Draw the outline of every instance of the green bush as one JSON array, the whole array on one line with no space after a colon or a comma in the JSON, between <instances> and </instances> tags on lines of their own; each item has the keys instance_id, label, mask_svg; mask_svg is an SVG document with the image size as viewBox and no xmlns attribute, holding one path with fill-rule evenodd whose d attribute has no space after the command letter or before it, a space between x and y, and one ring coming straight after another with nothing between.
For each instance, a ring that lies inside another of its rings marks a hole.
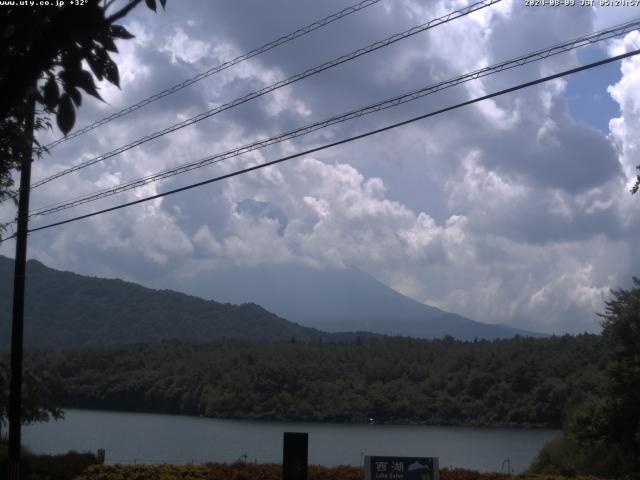
<instances>
[{"instance_id":1,"label":"green bush","mask_svg":"<svg viewBox=\"0 0 640 480\"><path fill-rule=\"evenodd\" d=\"M35 455L28 448L22 447L22 476L24 480L70 480L76 477L90 466L98 463L98 459L96 455L92 453L80 453L73 451L60 455ZM0 478L5 478L7 470L8 456L8 449L7 442L0 442Z\"/></svg>"},{"instance_id":2,"label":"green bush","mask_svg":"<svg viewBox=\"0 0 640 480\"><path fill-rule=\"evenodd\" d=\"M74 480L282 480L282 466L278 464L225 464L211 463L203 465L99 465L90 467L82 474ZM440 470L440 480L522 480L526 479L537 480L567 480L566 477L554 475L535 475L529 474L520 476L491 472L487 473L464 469L449 469L445 468ZM364 480L364 471L361 467L349 466L326 467L315 465L310 465L308 471L308 480ZM572 480L599 480L592 476L573 477Z\"/></svg>"},{"instance_id":3,"label":"green bush","mask_svg":"<svg viewBox=\"0 0 640 480\"><path fill-rule=\"evenodd\" d=\"M70 480L79 475L90 466L99 463L96 455L90 452L80 453L73 451L60 455L31 455L26 458L24 468L27 480Z\"/></svg>"},{"instance_id":4,"label":"green bush","mask_svg":"<svg viewBox=\"0 0 640 480\"><path fill-rule=\"evenodd\" d=\"M564 434L559 437L547 443L541 450L528 469L528 473L552 475L560 475L570 477L578 475L593 475L604 478L625 478L625 472L631 471L632 460L620 447L614 444L594 441L590 442L579 440L570 435Z\"/></svg>"}]
</instances>

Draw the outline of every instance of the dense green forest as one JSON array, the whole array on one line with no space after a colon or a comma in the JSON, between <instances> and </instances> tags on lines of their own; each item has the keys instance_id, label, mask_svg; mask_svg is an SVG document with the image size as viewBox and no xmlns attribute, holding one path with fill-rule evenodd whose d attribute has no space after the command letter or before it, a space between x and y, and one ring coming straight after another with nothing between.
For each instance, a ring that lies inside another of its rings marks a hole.
<instances>
[{"instance_id":1,"label":"dense green forest","mask_svg":"<svg viewBox=\"0 0 640 480\"><path fill-rule=\"evenodd\" d=\"M55 270L31 259L27 264L27 292L25 300L25 341L28 346L48 348L67 348L86 345L112 345L139 342L153 342L169 339L203 342L221 340L226 337L252 341L286 341L294 336L300 340L350 341L357 337L351 333L326 333L288 321L255 304L236 305L206 300L170 290L155 290L117 279L101 279ZM0 349L9 347L13 260L0 256L0 314ZM362 332L360 336L376 336Z\"/></svg>"},{"instance_id":2,"label":"dense green forest","mask_svg":"<svg viewBox=\"0 0 640 480\"><path fill-rule=\"evenodd\" d=\"M170 342L103 348L84 348L58 352L46 351L31 354L27 360L30 367L55 379L63 406L198 415L227 418L298 420L348 422L411 423L462 425L560 426L565 413L599 389L606 366L604 342L596 334L535 339L518 337L510 340L459 342L450 337L432 341L401 338L360 341L349 344L310 343L251 344L233 341L205 344Z\"/></svg>"}]
</instances>

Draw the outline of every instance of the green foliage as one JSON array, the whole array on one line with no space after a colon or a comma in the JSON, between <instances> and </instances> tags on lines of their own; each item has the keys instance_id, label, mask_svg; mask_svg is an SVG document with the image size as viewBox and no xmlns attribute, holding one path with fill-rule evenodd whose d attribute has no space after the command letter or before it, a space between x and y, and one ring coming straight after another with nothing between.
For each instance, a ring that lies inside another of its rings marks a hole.
<instances>
[{"instance_id":1,"label":"green foliage","mask_svg":"<svg viewBox=\"0 0 640 480\"><path fill-rule=\"evenodd\" d=\"M282 480L282 466L278 464L247 464L237 463L232 465L212 463L203 465L102 465L92 466L75 480L119 480L126 479L149 480L244 480L248 479L271 480ZM308 480L363 480L365 471L360 467L343 465L334 467L325 467L311 464L308 468ZM486 473L464 469L442 468L440 472L440 480L517 480L524 478L513 475L490 472ZM566 480L562 476L529 475L525 477L534 480ZM573 477L573 480L598 480L592 476Z\"/></svg>"},{"instance_id":2,"label":"green foliage","mask_svg":"<svg viewBox=\"0 0 640 480\"><path fill-rule=\"evenodd\" d=\"M175 339L195 341L209 341L232 337L255 341L288 341L294 336L301 342L333 336L289 322L254 304L236 305L224 304L166 290L154 290L120 280L98 279L50 269L35 261L28 261L27 266L27 292L25 300L25 341L27 346L36 347L61 348L83 345L103 345ZM0 312L11 312L13 261L0 256ZM9 322L0 322L0 348L8 348L10 336Z\"/></svg>"},{"instance_id":3,"label":"green foliage","mask_svg":"<svg viewBox=\"0 0 640 480\"><path fill-rule=\"evenodd\" d=\"M112 409L236 418L346 422L367 422L370 417L381 423L415 423L447 425L560 426L565 411L574 407L602 383L604 347L601 337L593 335L539 339L520 338L487 342L433 341L393 338L348 344L312 343L249 344L231 340L212 344L195 344L172 342L133 345L114 348L86 348L55 352L41 352L28 358L32 366L60 379L62 403L69 407Z\"/></svg>"},{"instance_id":4,"label":"green foliage","mask_svg":"<svg viewBox=\"0 0 640 480\"><path fill-rule=\"evenodd\" d=\"M23 375L23 390L22 419L24 424L63 418L63 413L60 407L59 384L55 378L48 372L35 370L31 368L26 368ZM0 361L0 439L2 439L3 429L7 422L9 399L9 377L8 361Z\"/></svg>"},{"instance_id":5,"label":"green foliage","mask_svg":"<svg viewBox=\"0 0 640 480\"><path fill-rule=\"evenodd\" d=\"M12 191L13 181L11 174L11 170L20 168L21 160L26 153L26 147L32 140L26 131L26 123L25 118L30 110L24 101L15 107L13 113L4 119L0 119L0 201L3 201L10 197L14 197L16 193ZM34 123L34 129L39 130L51 127L47 118L43 116L42 111L37 111ZM0 224L0 234L5 229L5 225ZM35 153L40 157L42 152L38 149ZM39 146L37 140L33 139L34 143Z\"/></svg>"},{"instance_id":6,"label":"green foliage","mask_svg":"<svg viewBox=\"0 0 640 480\"><path fill-rule=\"evenodd\" d=\"M71 480L75 478L91 466L99 464L97 456L93 453L80 453L73 451L60 455L31 455L27 457L24 466L27 480Z\"/></svg>"},{"instance_id":7,"label":"green foliage","mask_svg":"<svg viewBox=\"0 0 640 480\"><path fill-rule=\"evenodd\" d=\"M0 68L0 90L3 94L0 101L0 119L8 118L12 110L31 94L50 112L55 114L59 128L66 134L71 130L75 121L75 108L81 105L82 98L80 90L101 100L93 79L105 80L119 86L118 69L110 54L118 52L114 40L134 38L124 27L115 23L128 14L142 0L132 0L114 12L106 12L113 2L106 3L95 0L90 0L80 8L69 4L58 7L26 6L9 6L3 9L0 15L0 29L3 33L3 56ZM156 11L155 1L147 1L147 6ZM37 83L37 92L28 91ZM90 71L84 70L84 65L88 65Z\"/></svg>"},{"instance_id":8,"label":"green foliage","mask_svg":"<svg viewBox=\"0 0 640 480\"><path fill-rule=\"evenodd\" d=\"M605 304L605 311L601 316L603 320L603 336L606 343L608 358L606 379L601 388L570 411L561 437L544 447L530 469L535 472L574 473L587 473L616 478L640 478L640 279L634 278L634 287L629 290L618 289L612 292L613 298Z\"/></svg>"},{"instance_id":9,"label":"green foliage","mask_svg":"<svg viewBox=\"0 0 640 480\"><path fill-rule=\"evenodd\" d=\"M22 477L26 480L72 480L91 466L99 463L97 456L93 453L80 453L73 451L59 455L36 455L23 447L21 457L23 459L22 466ZM7 452L6 443L0 442L0 472L6 472Z\"/></svg>"},{"instance_id":10,"label":"green foliage","mask_svg":"<svg viewBox=\"0 0 640 480\"><path fill-rule=\"evenodd\" d=\"M577 475L592 475L604 478L626 478L631 471L632 465L628 454L622 451L618 445L612 445L602 441L585 442L577 439L573 435L564 434L559 437L547 443L541 450L528 470L532 473L573 477Z\"/></svg>"},{"instance_id":11,"label":"green foliage","mask_svg":"<svg viewBox=\"0 0 640 480\"><path fill-rule=\"evenodd\" d=\"M11 171L18 168L33 139L28 120L33 114L30 106L34 100L41 108L37 108L34 130L50 127L49 116L55 116L58 127L66 135L75 125L76 110L82 103L82 92L102 100L93 79L104 80L119 86L118 67L110 56L117 51L115 40L133 37L124 27L116 24L143 0L131 0L116 11L106 12L115 3L90 0L80 7L68 3L62 6L42 6L37 2L33 5L7 5L0 9L0 31L2 35L0 52L0 200L14 195ZM147 6L156 11L155 0L146 0ZM165 0L161 2L164 9Z\"/></svg>"},{"instance_id":12,"label":"green foliage","mask_svg":"<svg viewBox=\"0 0 640 480\"><path fill-rule=\"evenodd\" d=\"M609 430L606 435L612 440L620 443L625 450L635 453L636 466L640 472L640 278L633 278L634 288L627 291L620 289L613 292L613 299L607 302L605 312L601 315L603 319L603 334L608 347L609 362L608 377L608 391L609 405L606 413L609 421Z\"/></svg>"}]
</instances>

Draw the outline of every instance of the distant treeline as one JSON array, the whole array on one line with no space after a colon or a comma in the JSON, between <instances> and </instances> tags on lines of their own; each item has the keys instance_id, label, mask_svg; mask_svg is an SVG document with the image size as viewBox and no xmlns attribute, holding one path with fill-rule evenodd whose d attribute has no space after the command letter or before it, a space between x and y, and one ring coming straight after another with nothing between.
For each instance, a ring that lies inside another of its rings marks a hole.
<instances>
[{"instance_id":1,"label":"distant treeline","mask_svg":"<svg viewBox=\"0 0 640 480\"><path fill-rule=\"evenodd\" d=\"M107 348L83 348L58 352L46 351L29 355L28 365L54 379L62 406L210 416L221 418L264 419L339 422L416 423L441 425L526 426L560 427L564 414L601 388L606 364L605 346L600 336L586 334L538 339L517 337L510 340L461 342L448 338L428 341L400 338L360 341L351 344L303 343L253 344L233 341L205 344L168 342Z\"/></svg>"}]
</instances>

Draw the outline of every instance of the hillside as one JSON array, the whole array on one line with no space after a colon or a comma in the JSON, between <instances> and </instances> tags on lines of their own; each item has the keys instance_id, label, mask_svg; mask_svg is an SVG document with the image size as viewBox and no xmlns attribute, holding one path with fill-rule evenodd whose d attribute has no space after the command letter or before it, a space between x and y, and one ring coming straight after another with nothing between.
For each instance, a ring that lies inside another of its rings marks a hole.
<instances>
[{"instance_id":1,"label":"hillside","mask_svg":"<svg viewBox=\"0 0 640 480\"><path fill-rule=\"evenodd\" d=\"M347 331L368 331L380 334L408 336L419 338L441 338L448 334L463 340L509 338L516 335L527 336L542 336L537 333L521 330L501 324L487 324L419 302L395 291L361 270L354 268L321 270L300 265L280 264L251 267L236 267L219 270L197 277L193 282L181 285L185 290L202 297L235 303L255 302L283 317L303 325L330 332Z\"/></svg>"},{"instance_id":2,"label":"hillside","mask_svg":"<svg viewBox=\"0 0 640 480\"><path fill-rule=\"evenodd\" d=\"M253 303L238 305L221 303L167 290L153 290L125 281L90 277L54 270L35 260L27 262L27 286L25 316L25 343L30 346L57 348L91 345L109 345L139 342L154 342L169 339L200 341L218 340L227 337L253 341L289 341L294 337L300 341L350 339L351 335L331 335L287 321ZM9 344L13 260L0 256L0 338L4 348Z\"/></svg>"},{"instance_id":3,"label":"hillside","mask_svg":"<svg viewBox=\"0 0 640 480\"><path fill-rule=\"evenodd\" d=\"M35 260L27 262L27 287L25 317L25 342L30 346L61 348L84 345L107 345L175 339L207 342L227 337L251 341L315 341L355 341L357 337L366 338L383 335L440 338L449 335L462 340L510 338L516 335L533 336L537 334L501 325L486 324L418 302L397 292L357 269L322 270L290 265L268 266L217 271L190 284L183 283L182 288L199 296L194 296L170 290L156 290L123 280L97 278L52 269ZM13 267L14 261L0 255L0 343L8 346Z\"/></svg>"}]
</instances>

